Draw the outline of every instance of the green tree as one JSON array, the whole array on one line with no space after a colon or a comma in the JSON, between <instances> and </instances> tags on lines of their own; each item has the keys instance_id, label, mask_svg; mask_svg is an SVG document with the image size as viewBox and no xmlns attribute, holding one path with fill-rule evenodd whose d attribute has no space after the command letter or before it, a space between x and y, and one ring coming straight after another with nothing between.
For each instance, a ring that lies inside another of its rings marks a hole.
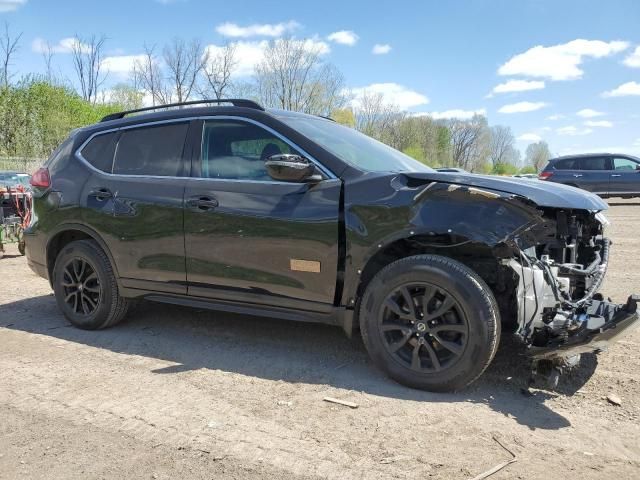
<instances>
[{"instance_id":1,"label":"green tree","mask_svg":"<svg viewBox=\"0 0 640 480\"><path fill-rule=\"evenodd\" d=\"M349 108L344 108L340 109L335 109L331 114L331 118L336 121L336 122L349 127L355 127L356 122L355 117L353 111Z\"/></svg>"}]
</instances>

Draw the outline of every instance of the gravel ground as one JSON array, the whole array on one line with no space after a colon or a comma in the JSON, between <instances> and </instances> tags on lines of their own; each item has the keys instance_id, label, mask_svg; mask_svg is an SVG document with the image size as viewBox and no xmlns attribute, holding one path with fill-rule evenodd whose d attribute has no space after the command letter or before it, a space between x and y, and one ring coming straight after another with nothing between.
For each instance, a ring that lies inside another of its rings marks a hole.
<instances>
[{"instance_id":1,"label":"gravel ground","mask_svg":"<svg viewBox=\"0 0 640 480\"><path fill-rule=\"evenodd\" d=\"M558 392L533 390L531 395L522 394L529 375L522 349L505 334L496 359L483 377L467 390L454 394L435 394L407 389L387 380L370 363L360 341L351 342L336 328L149 304L140 305L123 324L106 331L90 332L73 329L59 313L47 282L33 275L15 249L9 249L0 267L0 479L39 478L276 478L291 479L422 478L463 479L472 477L510 458L493 437L513 451L518 460L490 478L497 479L597 478L640 479L640 330L597 357L589 357L573 375L563 378ZM640 218L640 202L615 200L608 215L613 224L609 232L614 242L610 271L603 292L622 303L630 292L640 290L637 222ZM326 395L358 403L356 410L322 402ZM615 407L604 398L614 392L623 402Z\"/></svg>"}]
</instances>

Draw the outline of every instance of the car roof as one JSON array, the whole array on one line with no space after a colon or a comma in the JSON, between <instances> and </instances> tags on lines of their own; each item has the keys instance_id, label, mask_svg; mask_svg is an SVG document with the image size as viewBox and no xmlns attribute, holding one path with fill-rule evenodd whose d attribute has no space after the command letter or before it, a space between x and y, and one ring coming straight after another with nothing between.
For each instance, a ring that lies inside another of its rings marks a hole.
<instances>
[{"instance_id":1,"label":"car roof","mask_svg":"<svg viewBox=\"0 0 640 480\"><path fill-rule=\"evenodd\" d=\"M621 153L593 152L595 153L589 153L573 154L555 157L550 159L549 162L554 162L559 160L581 158L599 156L615 156L630 157L635 159L640 160L639 158L629 154Z\"/></svg>"}]
</instances>

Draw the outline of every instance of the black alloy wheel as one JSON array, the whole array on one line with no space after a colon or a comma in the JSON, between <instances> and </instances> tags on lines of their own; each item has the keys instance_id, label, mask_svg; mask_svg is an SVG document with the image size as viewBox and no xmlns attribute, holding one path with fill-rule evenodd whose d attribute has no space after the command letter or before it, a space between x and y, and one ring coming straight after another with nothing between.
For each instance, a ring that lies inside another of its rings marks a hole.
<instances>
[{"instance_id":1,"label":"black alloy wheel","mask_svg":"<svg viewBox=\"0 0 640 480\"><path fill-rule=\"evenodd\" d=\"M479 275L467 266L454 259L438 255L422 254L399 259L382 268L369 282L357 306L362 338L369 354L375 365L396 381L407 386L438 392L459 390L477 379L487 367L495 355L500 340L500 313L492 290Z\"/></svg>"},{"instance_id":2,"label":"black alloy wheel","mask_svg":"<svg viewBox=\"0 0 640 480\"><path fill-rule=\"evenodd\" d=\"M64 300L75 313L88 316L93 314L97 309L100 304L102 296L102 288L97 274L94 267L86 260L82 258L73 258L64 266L63 271L62 285L64 289Z\"/></svg>"},{"instance_id":3,"label":"black alloy wheel","mask_svg":"<svg viewBox=\"0 0 640 480\"><path fill-rule=\"evenodd\" d=\"M393 291L386 298L379 318L380 326L379 330L382 336L387 350L397 361L418 372L437 372L454 364L461 356L466 348L468 335L468 325L463 311L455 297L443 289L431 284L422 282L403 285Z\"/></svg>"},{"instance_id":4,"label":"black alloy wheel","mask_svg":"<svg viewBox=\"0 0 640 480\"><path fill-rule=\"evenodd\" d=\"M103 249L94 240L79 240L70 243L63 247L57 256L52 274L52 283L57 303L63 314L73 325L83 329L93 330L105 328L112 326L121 321L126 315L130 300L121 296L116 275L109 258Z\"/></svg>"}]
</instances>

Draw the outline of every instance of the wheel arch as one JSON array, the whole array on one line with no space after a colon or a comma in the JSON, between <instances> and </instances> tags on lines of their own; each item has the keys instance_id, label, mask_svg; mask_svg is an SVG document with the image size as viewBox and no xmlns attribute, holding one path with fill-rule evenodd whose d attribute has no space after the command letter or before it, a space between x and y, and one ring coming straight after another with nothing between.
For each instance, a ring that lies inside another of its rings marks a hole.
<instances>
[{"instance_id":1,"label":"wheel arch","mask_svg":"<svg viewBox=\"0 0 640 480\"><path fill-rule=\"evenodd\" d=\"M59 254L65 246L74 241L81 240L91 240L95 241L107 256L115 274L119 287L120 283L117 267L111 252L106 243L96 231L82 224L69 223L61 225L54 231L47 242L46 251L46 266L50 283L53 281L53 269L57 258Z\"/></svg>"},{"instance_id":2,"label":"wheel arch","mask_svg":"<svg viewBox=\"0 0 640 480\"><path fill-rule=\"evenodd\" d=\"M388 265L400 259L417 255L430 254L450 258L463 264L480 276L489 286L497 300L504 318L509 319L509 313L513 308L512 299L508 298L509 290L516 285L516 279L512 277L511 270L501 265L500 260L508 255L508 247L502 244L491 243L485 239L473 239L448 233L434 236L432 232L419 233L396 239L386 244L380 244L375 252L369 256L357 276L348 289L346 298L351 300L357 316L360 307L359 303L363 296L368 285L378 272ZM352 326L357 329L357 324Z\"/></svg>"}]
</instances>

